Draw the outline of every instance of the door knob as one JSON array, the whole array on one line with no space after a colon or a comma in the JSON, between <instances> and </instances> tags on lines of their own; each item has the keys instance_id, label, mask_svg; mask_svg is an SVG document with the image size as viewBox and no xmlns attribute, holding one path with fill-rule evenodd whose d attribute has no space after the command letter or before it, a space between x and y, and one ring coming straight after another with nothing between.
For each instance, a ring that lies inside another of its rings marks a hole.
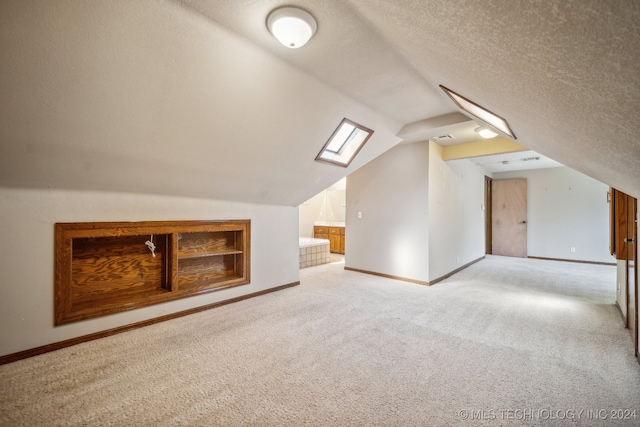
<instances>
[{"instance_id":1,"label":"door knob","mask_svg":"<svg viewBox=\"0 0 640 427\"><path fill-rule=\"evenodd\" d=\"M635 242L634 241L634 239L632 238L626 238L625 237L624 242L629 243Z\"/></svg>"},{"instance_id":2,"label":"door knob","mask_svg":"<svg viewBox=\"0 0 640 427\"><path fill-rule=\"evenodd\" d=\"M528 222L525 220L520 222L521 224L525 224Z\"/></svg>"}]
</instances>

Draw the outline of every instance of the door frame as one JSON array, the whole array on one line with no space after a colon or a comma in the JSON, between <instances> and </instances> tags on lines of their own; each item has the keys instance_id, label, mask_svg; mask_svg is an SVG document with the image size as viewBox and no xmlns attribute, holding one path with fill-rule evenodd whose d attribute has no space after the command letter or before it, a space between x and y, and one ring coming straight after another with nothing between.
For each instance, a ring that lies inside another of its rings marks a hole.
<instances>
[{"instance_id":1,"label":"door frame","mask_svg":"<svg viewBox=\"0 0 640 427\"><path fill-rule=\"evenodd\" d=\"M640 341L639 320L640 316L639 311L640 307L639 303L640 299L638 295L639 288L638 281L638 199L633 199L634 209L633 208L634 215L631 219L633 235L632 233L634 251L633 249L634 274L633 283L635 291L635 302L634 300L635 308L635 333L636 335L634 340L635 344L635 356L640 364ZM627 267L628 269L628 262Z\"/></svg>"},{"instance_id":2,"label":"door frame","mask_svg":"<svg viewBox=\"0 0 640 427\"><path fill-rule=\"evenodd\" d=\"M624 285L625 305L625 313L622 312L622 308L618 305L625 328L629 329L632 340L634 357L640 364L640 349L639 312L640 304L638 276L638 200L612 187L610 191L609 202L611 203L610 212L611 227L610 232L610 252L617 260L625 263L624 270ZM631 270L630 266L633 261L633 274L629 274ZM629 309L633 307L633 314Z\"/></svg>"},{"instance_id":3,"label":"door frame","mask_svg":"<svg viewBox=\"0 0 640 427\"><path fill-rule=\"evenodd\" d=\"M492 179L491 184L491 214L492 254L528 258L528 179L518 177L499 179ZM494 201L500 204L500 206L494 205Z\"/></svg>"},{"instance_id":4,"label":"door frame","mask_svg":"<svg viewBox=\"0 0 640 427\"><path fill-rule=\"evenodd\" d=\"M485 213L485 254L492 254L492 189L493 177L485 176L484 215Z\"/></svg>"},{"instance_id":5,"label":"door frame","mask_svg":"<svg viewBox=\"0 0 640 427\"><path fill-rule=\"evenodd\" d=\"M625 194L626 204L624 207L625 211L625 226L626 230L622 237L624 242L626 290L627 310L627 320L626 324L627 328L632 329L631 336L634 348L634 355L640 363L638 322L639 316L638 311L639 307L638 288L638 253L637 249L638 235L637 210L638 206L637 199ZM629 317L630 307L633 307L633 316ZM629 274L631 270L630 264L633 263L633 275ZM630 290L633 290L633 300L630 299ZM631 242L626 240L631 238Z\"/></svg>"}]
</instances>

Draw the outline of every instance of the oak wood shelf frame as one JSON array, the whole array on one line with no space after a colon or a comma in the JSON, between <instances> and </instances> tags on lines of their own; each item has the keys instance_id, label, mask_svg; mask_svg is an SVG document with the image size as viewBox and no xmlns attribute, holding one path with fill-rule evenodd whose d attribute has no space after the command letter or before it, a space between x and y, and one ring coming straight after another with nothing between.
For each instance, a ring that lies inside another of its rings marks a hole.
<instances>
[{"instance_id":1,"label":"oak wood shelf frame","mask_svg":"<svg viewBox=\"0 0 640 427\"><path fill-rule=\"evenodd\" d=\"M54 324L60 325L174 300L250 283L250 220L191 221L96 222L80 223L56 223L55 228L55 261ZM150 248L149 241L154 244L154 252Z\"/></svg>"}]
</instances>

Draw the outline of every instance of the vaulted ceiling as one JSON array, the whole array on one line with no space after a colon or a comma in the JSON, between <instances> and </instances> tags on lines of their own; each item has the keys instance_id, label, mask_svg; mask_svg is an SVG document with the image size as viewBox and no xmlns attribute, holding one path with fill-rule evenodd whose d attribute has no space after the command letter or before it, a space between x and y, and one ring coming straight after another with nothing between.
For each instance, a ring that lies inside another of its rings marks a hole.
<instances>
[{"instance_id":1,"label":"vaulted ceiling","mask_svg":"<svg viewBox=\"0 0 640 427\"><path fill-rule=\"evenodd\" d=\"M143 192L295 206L397 144L428 139L457 126L469 128L469 121L437 86L445 85L508 120L521 145L640 198L640 2L629 0L601 1L577 0L531 2L508 0L463 1L449 0L301 0L294 3L312 13L319 24L317 33L303 49L286 49L269 34L264 21L271 10L286 3L279 0L185 0L143 1L3 0L0 11L0 185L7 186ZM313 160L343 116L375 130L374 135L347 170Z\"/></svg>"}]
</instances>

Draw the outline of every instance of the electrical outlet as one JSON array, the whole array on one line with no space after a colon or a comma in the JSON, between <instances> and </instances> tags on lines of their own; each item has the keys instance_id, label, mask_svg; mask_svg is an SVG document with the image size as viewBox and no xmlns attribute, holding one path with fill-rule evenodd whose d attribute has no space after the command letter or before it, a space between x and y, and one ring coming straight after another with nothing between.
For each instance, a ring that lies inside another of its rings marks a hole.
<instances>
[{"instance_id":1,"label":"electrical outlet","mask_svg":"<svg viewBox=\"0 0 640 427\"><path fill-rule=\"evenodd\" d=\"M575 253L576 252L576 248L575 247L571 247L570 250L571 253Z\"/></svg>"},{"instance_id":2,"label":"electrical outlet","mask_svg":"<svg viewBox=\"0 0 640 427\"><path fill-rule=\"evenodd\" d=\"M364 218L363 217L362 211L361 213L360 210L357 214L357 218L360 219Z\"/></svg>"}]
</instances>

